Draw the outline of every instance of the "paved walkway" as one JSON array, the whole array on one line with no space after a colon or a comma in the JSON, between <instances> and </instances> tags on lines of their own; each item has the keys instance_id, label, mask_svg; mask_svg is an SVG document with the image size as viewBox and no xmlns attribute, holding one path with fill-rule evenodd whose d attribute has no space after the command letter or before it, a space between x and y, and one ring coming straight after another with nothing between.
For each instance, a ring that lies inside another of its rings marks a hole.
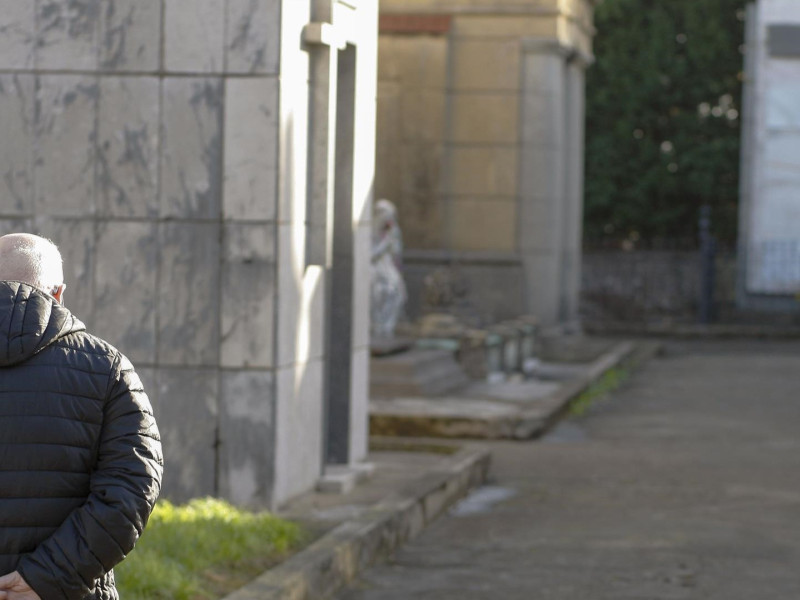
<instances>
[{"instance_id":1,"label":"paved walkway","mask_svg":"<svg viewBox=\"0 0 800 600\"><path fill-rule=\"evenodd\" d=\"M585 416L564 423L541 442L501 442L489 444L493 452L492 481L400 550L389 563L369 569L339 600L449 599L638 600L708 599L723 600L795 600L800 598L800 343L729 342L669 344L665 356L651 361L615 394L595 404Z\"/></svg>"}]
</instances>

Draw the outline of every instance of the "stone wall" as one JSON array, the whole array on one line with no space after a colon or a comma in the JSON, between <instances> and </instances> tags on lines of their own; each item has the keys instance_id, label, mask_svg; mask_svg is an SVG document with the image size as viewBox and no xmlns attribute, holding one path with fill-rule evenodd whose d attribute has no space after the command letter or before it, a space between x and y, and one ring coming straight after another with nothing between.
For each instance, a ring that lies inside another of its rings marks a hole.
<instances>
[{"instance_id":1,"label":"stone wall","mask_svg":"<svg viewBox=\"0 0 800 600\"><path fill-rule=\"evenodd\" d=\"M701 295L702 275L702 264L699 250L588 250L583 257L581 311L584 322L589 325L608 322L643 323L680 323L697 321ZM714 270L713 316L716 320L731 321L744 317L734 312L736 293L736 253L720 249L716 256Z\"/></svg>"},{"instance_id":2,"label":"stone wall","mask_svg":"<svg viewBox=\"0 0 800 600\"><path fill-rule=\"evenodd\" d=\"M304 27L312 18L311 0L4 0L0 2L0 163L0 232L33 231L51 238L63 249L67 286L65 302L95 332L119 347L137 365L156 410L163 433L167 464L164 494L176 500L218 493L239 502L278 503L311 487L324 469L325 331L327 314L324 266L309 264L305 257L308 145L309 49L302 43ZM353 226L359 233L350 267L358 284L349 294L347 312L366 302L368 270L371 161L361 161L354 176ZM374 105L374 44L376 15L367 10L359 12L364 40L360 107L365 118L357 133L359 152L373 153L370 105ZM350 348L357 373L351 391L360 404L353 409L353 461L366 454L366 341L361 333ZM352 322L356 331L368 330L366 311Z\"/></svg>"}]
</instances>

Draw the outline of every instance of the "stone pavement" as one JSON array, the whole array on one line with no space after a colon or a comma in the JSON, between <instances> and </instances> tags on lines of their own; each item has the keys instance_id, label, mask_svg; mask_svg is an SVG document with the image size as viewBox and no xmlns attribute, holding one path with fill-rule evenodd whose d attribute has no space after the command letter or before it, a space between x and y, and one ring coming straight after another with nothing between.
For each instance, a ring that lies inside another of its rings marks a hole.
<instances>
[{"instance_id":1,"label":"stone pavement","mask_svg":"<svg viewBox=\"0 0 800 600\"><path fill-rule=\"evenodd\" d=\"M490 461L490 450L467 440L382 437L372 435L369 459L375 466L371 479L341 494L312 493L296 499L280 512L281 516L303 522L313 534L314 540L309 546L239 590L228 596L226 600L304 600L328 597L376 560L387 556L399 546L413 538L471 490L485 483ZM515 410L509 422L534 424L539 432L555 422L572 400L607 370L623 363L632 365L650 356L657 347L653 344L614 343L610 340L564 340L554 355L571 363L541 363L542 373L551 383L508 382L476 390L476 394L488 394L488 401L511 404ZM460 419L472 422L474 427L490 427L481 411L461 411ZM543 394L532 394L530 385L547 388ZM409 418L430 420L430 415L420 414ZM522 409L524 418L514 416Z\"/></svg>"},{"instance_id":2,"label":"stone pavement","mask_svg":"<svg viewBox=\"0 0 800 600\"><path fill-rule=\"evenodd\" d=\"M492 453L491 480L393 555L388 562L366 571L351 588L336 597L340 600L470 599L617 600L795 600L800 597L800 497L800 342L728 342L668 342L664 356L651 361L617 392L595 403L583 417L564 422L539 442L482 442Z\"/></svg>"}]
</instances>

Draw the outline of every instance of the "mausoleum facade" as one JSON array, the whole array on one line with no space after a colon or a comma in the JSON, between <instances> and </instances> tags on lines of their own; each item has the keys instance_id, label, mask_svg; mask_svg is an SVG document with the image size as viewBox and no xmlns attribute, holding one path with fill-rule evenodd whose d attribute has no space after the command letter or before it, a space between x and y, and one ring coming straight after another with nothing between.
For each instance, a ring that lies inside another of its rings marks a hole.
<instances>
[{"instance_id":1,"label":"mausoleum facade","mask_svg":"<svg viewBox=\"0 0 800 600\"><path fill-rule=\"evenodd\" d=\"M440 268L455 268L468 283L471 304L485 323L527 314L536 315L544 325L576 325L580 268L583 189L584 72L592 61L594 0L382 0L380 7L378 138L376 194L396 202L405 239L405 266L411 317L421 313L423 279Z\"/></svg>"},{"instance_id":2,"label":"mausoleum facade","mask_svg":"<svg viewBox=\"0 0 800 600\"><path fill-rule=\"evenodd\" d=\"M371 0L1 0L0 9L0 232L32 231L53 239L64 253L67 286L66 304L95 332L119 347L137 365L156 410L164 439L166 462L165 495L176 500L212 493L245 504L276 505L313 487L330 464L355 465L367 453L367 379L369 348L369 273L375 117L377 5Z\"/></svg>"}]
</instances>

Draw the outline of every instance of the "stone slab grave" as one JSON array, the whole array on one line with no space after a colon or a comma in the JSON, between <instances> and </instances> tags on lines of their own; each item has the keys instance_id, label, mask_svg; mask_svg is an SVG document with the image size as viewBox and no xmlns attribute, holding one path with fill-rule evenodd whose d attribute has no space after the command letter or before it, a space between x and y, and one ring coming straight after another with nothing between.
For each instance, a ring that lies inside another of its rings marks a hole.
<instances>
[{"instance_id":1,"label":"stone slab grave","mask_svg":"<svg viewBox=\"0 0 800 600\"><path fill-rule=\"evenodd\" d=\"M540 367L542 373L551 379L513 377L497 382L489 380L470 382L450 392L433 395L400 393L372 396L370 404L370 435L396 436L499 439L527 439L540 435L562 415L571 401L608 370L627 360L637 346L630 342L620 342L609 346L593 360L581 363L562 364L545 362Z\"/></svg>"}]
</instances>

